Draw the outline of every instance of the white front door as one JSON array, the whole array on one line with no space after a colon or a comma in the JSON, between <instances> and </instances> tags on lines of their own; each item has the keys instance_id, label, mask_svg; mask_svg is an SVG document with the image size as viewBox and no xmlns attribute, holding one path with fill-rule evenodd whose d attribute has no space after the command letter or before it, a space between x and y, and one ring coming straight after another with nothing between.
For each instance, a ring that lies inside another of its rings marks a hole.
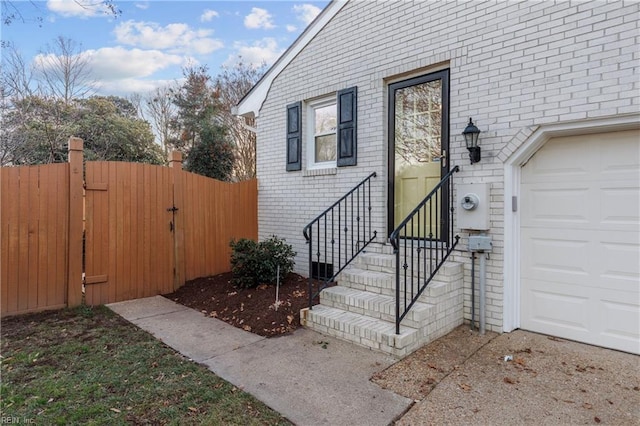
<instances>
[{"instance_id":1,"label":"white front door","mask_svg":"<svg viewBox=\"0 0 640 426\"><path fill-rule=\"evenodd\" d=\"M640 132L633 130L550 139L521 170L521 288L520 292L521 328L634 353L640 353Z\"/></svg>"}]
</instances>

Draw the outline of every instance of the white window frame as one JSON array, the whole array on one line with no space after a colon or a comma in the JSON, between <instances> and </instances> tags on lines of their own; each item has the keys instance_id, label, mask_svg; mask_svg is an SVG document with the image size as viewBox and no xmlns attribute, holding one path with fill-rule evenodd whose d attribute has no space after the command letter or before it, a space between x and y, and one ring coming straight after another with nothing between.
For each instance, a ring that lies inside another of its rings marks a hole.
<instances>
[{"instance_id":1,"label":"white window frame","mask_svg":"<svg viewBox=\"0 0 640 426\"><path fill-rule=\"evenodd\" d=\"M307 149L306 148L307 158L307 169L312 170L333 168L337 168L337 127L336 130L336 160L331 161L319 162L315 162L315 109L334 105L336 110L336 122L337 120L337 98L335 94L315 100L306 103L306 121L307 125L305 138Z\"/></svg>"}]
</instances>

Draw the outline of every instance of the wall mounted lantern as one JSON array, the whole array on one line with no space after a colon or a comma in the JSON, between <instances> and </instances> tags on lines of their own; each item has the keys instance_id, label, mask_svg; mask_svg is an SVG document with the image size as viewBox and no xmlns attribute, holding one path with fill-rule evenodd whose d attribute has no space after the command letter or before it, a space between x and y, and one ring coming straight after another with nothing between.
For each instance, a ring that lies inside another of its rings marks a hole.
<instances>
[{"instance_id":1,"label":"wall mounted lantern","mask_svg":"<svg viewBox=\"0 0 640 426\"><path fill-rule=\"evenodd\" d=\"M471 164L475 163L480 161L481 157L481 150L478 144L478 137L481 131L473 124L471 117L467 126L462 133L464 135L466 146L469 151L469 155Z\"/></svg>"}]
</instances>

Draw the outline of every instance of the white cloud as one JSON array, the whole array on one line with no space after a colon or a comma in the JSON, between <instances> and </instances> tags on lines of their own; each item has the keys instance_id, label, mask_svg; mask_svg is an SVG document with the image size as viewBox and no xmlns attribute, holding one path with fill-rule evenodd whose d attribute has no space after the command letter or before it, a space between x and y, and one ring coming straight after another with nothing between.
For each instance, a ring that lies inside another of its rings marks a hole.
<instances>
[{"instance_id":1,"label":"white cloud","mask_svg":"<svg viewBox=\"0 0 640 426\"><path fill-rule=\"evenodd\" d=\"M139 9L144 10L148 9L150 6L149 2L147 1L143 2L137 2L135 3L135 7Z\"/></svg>"},{"instance_id":2,"label":"white cloud","mask_svg":"<svg viewBox=\"0 0 640 426\"><path fill-rule=\"evenodd\" d=\"M213 32L213 30L193 30L187 24L179 23L170 24L163 27L155 23L128 20L118 25L114 31L117 41L122 44L144 48L168 50L182 53L187 52L197 54L209 54L216 50L220 49L224 46L223 41L209 37Z\"/></svg>"},{"instance_id":3,"label":"white cloud","mask_svg":"<svg viewBox=\"0 0 640 426\"><path fill-rule=\"evenodd\" d=\"M313 5L309 4L304 4L300 5L294 5L293 10L298 20L302 21L305 25L309 25L317 16L321 11L321 9Z\"/></svg>"},{"instance_id":4,"label":"white cloud","mask_svg":"<svg viewBox=\"0 0 640 426\"><path fill-rule=\"evenodd\" d=\"M160 87L165 87L175 81L173 80L145 80L130 78L126 78L118 80L101 82L95 86L97 93L103 95L112 95L126 97L134 93L148 93Z\"/></svg>"},{"instance_id":5,"label":"white cloud","mask_svg":"<svg viewBox=\"0 0 640 426\"><path fill-rule=\"evenodd\" d=\"M164 68L175 65L181 65L186 62L183 56L167 54L157 50L126 49L121 47L114 48L104 48L82 52L81 55L86 58L90 73L98 80L116 80L126 78L134 78L147 77ZM57 63L53 54L39 54L34 59L34 64L38 69Z\"/></svg>"},{"instance_id":6,"label":"white cloud","mask_svg":"<svg viewBox=\"0 0 640 426\"><path fill-rule=\"evenodd\" d=\"M218 17L219 13L217 11L208 9L203 12L203 13L200 17L200 21L203 22L207 22L211 21L214 17Z\"/></svg>"},{"instance_id":7,"label":"white cloud","mask_svg":"<svg viewBox=\"0 0 640 426\"><path fill-rule=\"evenodd\" d=\"M244 20L244 24L246 28L251 29L271 29L276 28L272 20L272 16L267 10L255 7L253 7L249 15L245 16Z\"/></svg>"},{"instance_id":8,"label":"white cloud","mask_svg":"<svg viewBox=\"0 0 640 426\"><path fill-rule=\"evenodd\" d=\"M239 42L235 44L236 53L230 55L223 65L232 66L238 62L240 58L245 63L258 67L265 63L268 65L272 65L285 50L279 47L275 39L271 38L264 38L264 39L257 41L252 45L248 45Z\"/></svg>"},{"instance_id":9,"label":"white cloud","mask_svg":"<svg viewBox=\"0 0 640 426\"><path fill-rule=\"evenodd\" d=\"M297 29L297 27L293 25L287 25L286 28L287 31L290 32L295 32Z\"/></svg>"},{"instance_id":10,"label":"white cloud","mask_svg":"<svg viewBox=\"0 0 640 426\"><path fill-rule=\"evenodd\" d=\"M108 16L110 10L102 3L89 0L47 0L47 8L51 11L66 17L81 17Z\"/></svg>"}]
</instances>

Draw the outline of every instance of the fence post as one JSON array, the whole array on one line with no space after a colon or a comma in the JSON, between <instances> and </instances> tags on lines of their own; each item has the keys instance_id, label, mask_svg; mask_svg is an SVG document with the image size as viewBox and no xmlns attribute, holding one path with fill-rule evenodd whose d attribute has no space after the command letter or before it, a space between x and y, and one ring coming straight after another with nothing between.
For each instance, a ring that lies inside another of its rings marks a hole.
<instances>
[{"instance_id":1,"label":"fence post","mask_svg":"<svg viewBox=\"0 0 640 426\"><path fill-rule=\"evenodd\" d=\"M173 151L169 153L169 165L172 169L173 183L173 205L178 208L173 217L174 221L173 231L174 233L174 290L180 288L185 282L185 278L184 243L184 213L181 209L184 207L183 196L183 186L182 153L178 151Z\"/></svg>"},{"instance_id":2,"label":"fence post","mask_svg":"<svg viewBox=\"0 0 640 426\"><path fill-rule=\"evenodd\" d=\"M82 139L75 137L70 137L68 143L69 181L69 213L68 236L68 262L67 279L68 283L67 294L67 307L73 307L82 304L82 281L83 265L82 266L83 247L83 143Z\"/></svg>"}]
</instances>

